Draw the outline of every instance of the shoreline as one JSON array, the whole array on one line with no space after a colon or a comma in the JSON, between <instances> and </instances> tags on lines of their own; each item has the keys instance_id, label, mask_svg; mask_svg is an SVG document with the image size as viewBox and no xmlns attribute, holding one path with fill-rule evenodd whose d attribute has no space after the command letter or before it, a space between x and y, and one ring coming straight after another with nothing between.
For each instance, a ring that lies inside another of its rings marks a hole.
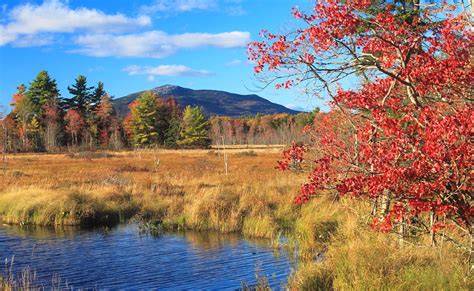
<instances>
[{"instance_id":1,"label":"shoreline","mask_svg":"<svg viewBox=\"0 0 474 291\"><path fill-rule=\"evenodd\" d=\"M344 198L335 201L328 195L323 195L302 206L293 205L293 199L306 177L306 173L281 173L274 168L280 156L279 151L256 150L251 154L228 153L229 171L225 176L223 157L209 150L155 151L127 152L90 159L86 156L71 157L66 155L32 155L11 157L6 174L1 181L4 190L0 192L0 216L5 221L27 224L79 224L88 225L100 222L121 222L136 217L158 230L177 229L189 229L197 231L215 231L223 233L239 233L246 237L278 238L284 231L290 242L298 245L298 254L301 263L289 281L289 286L298 289L358 289L369 286L373 288L408 288L415 285L433 289L452 289L467 290L474 285L473 279L464 277L464 253L447 244L441 248L432 248L422 241L416 242L421 246L399 248L395 234L376 233L369 229L365 214L369 205L356 199ZM321 253L325 253L325 260L318 262Z\"/></svg>"}]
</instances>

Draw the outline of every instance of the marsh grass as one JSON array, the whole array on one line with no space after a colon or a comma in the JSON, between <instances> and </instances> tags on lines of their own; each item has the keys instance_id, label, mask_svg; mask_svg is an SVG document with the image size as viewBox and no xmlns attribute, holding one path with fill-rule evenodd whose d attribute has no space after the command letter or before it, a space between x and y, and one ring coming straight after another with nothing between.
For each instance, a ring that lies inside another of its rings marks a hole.
<instances>
[{"instance_id":1,"label":"marsh grass","mask_svg":"<svg viewBox=\"0 0 474 291\"><path fill-rule=\"evenodd\" d=\"M397 239L389 234L374 233L367 227L369 208L364 202L350 199L335 199L329 195L324 195L302 206L297 206L292 203L295 194L306 177L300 173L280 173L273 168L279 156L279 149L253 149L258 155L238 155L241 150L229 149L229 174L225 175L223 156L211 154L206 150L143 150L135 152L119 152L106 156L90 158L72 158L62 155L12 155L9 161L9 168L0 185L0 219L7 223L50 225L96 225L117 223L134 217L150 229L158 231L171 230L183 230L216 231L224 233L236 232L250 237L271 238L276 247L282 247L281 237L286 238L283 247L296 250L300 258L299 267L289 281L289 289L316 290L373 290L377 289L430 290L474 290L472 278L465 275L465 256L457 249L448 244L433 249L421 240L414 246L408 244L402 249L395 243ZM23 175L13 175L19 171Z\"/></svg>"},{"instance_id":2,"label":"marsh grass","mask_svg":"<svg viewBox=\"0 0 474 291\"><path fill-rule=\"evenodd\" d=\"M434 248L429 246L429 242L401 247L398 243L396 235L373 232L367 226L367 219L364 215L368 205L356 200L346 199L333 203L322 197L311 202L314 206L306 205L307 209L302 209L301 221L297 221L296 235L304 236L298 239L300 251L302 258L297 270L289 280L290 289L311 290L473 290L474 284L472 277L466 275L465 268L465 255L458 249L450 245ZM316 256L319 249L323 257Z\"/></svg>"},{"instance_id":3,"label":"marsh grass","mask_svg":"<svg viewBox=\"0 0 474 291\"><path fill-rule=\"evenodd\" d=\"M250 151L245 151L239 152L234 155L238 156L257 156L257 153L253 150L248 150Z\"/></svg>"},{"instance_id":4,"label":"marsh grass","mask_svg":"<svg viewBox=\"0 0 474 291\"><path fill-rule=\"evenodd\" d=\"M4 268L0 273L0 289L5 291L16 290L29 290L38 291L46 289L43 285L39 283L39 279L37 275L36 271L28 267L23 268L20 272L15 272L14 267L14 256L10 259L5 259ZM51 286L47 288L49 290L54 290L52 291L61 290L74 290L74 288L70 287L67 282L62 280L58 274L54 274L51 279Z\"/></svg>"}]
</instances>

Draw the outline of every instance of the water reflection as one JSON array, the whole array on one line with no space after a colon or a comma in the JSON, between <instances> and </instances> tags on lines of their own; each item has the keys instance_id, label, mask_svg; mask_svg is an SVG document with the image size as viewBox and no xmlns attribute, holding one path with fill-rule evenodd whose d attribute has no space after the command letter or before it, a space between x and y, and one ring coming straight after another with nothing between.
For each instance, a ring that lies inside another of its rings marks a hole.
<instances>
[{"instance_id":1,"label":"water reflection","mask_svg":"<svg viewBox=\"0 0 474 291\"><path fill-rule=\"evenodd\" d=\"M71 286L89 288L153 288L204 289L212 288L227 289L239 288L242 281L254 284L256 267L260 268L260 274L269 276L272 287L280 287L297 263L281 250L272 249L268 240L247 240L235 234L222 234L211 232L188 232L170 234L166 233L157 237L139 232L138 227L132 224L123 225L110 229L104 228L87 231L72 227L61 227L51 228L33 227L25 228L14 226L0 226L0 259L15 256L16 270L28 265L36 270L45 287L50 285L52 273L59 273Z\"/></svg>"}]
</instances>

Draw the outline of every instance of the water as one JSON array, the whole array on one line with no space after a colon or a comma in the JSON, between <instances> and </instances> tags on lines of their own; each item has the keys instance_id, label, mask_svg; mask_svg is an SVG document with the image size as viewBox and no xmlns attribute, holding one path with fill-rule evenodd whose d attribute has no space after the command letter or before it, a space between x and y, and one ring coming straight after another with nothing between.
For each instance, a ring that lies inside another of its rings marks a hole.
<instances>
[{"instance_id":1,"label":"water","mask_svg":"<svg viewBox=\"0 0 474 291\"><path fill-rule=\"evenodd\" d=\"M0 226L0 259L14 257L14 271L18 273L27 266L35 270L41 284L46 287L50 286L53 274L59 274L62 282L67 281L69 286L80 288L117 288L148 289L152 288L167 289L239 289L242 283L256 284L256 269L261 276L266 275L272 288L281 288L294 268L296 262L285 251L272 249L267 240L247 240L237 235L225 235L214 233L202 233L192 232L168 234L157 236L140 233L137 225L129 224L119 226L109 230L80 230L76 228L66 228L55 230L42 228L26 229L15 226Z\"/></svg>"}]
</instances>

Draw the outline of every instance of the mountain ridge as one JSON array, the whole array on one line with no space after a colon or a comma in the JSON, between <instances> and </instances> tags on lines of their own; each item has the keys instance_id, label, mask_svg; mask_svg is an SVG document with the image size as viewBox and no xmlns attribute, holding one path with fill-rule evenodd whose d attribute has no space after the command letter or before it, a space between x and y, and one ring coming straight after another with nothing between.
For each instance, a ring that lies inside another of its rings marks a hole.
<instances>
[{"instance_id":1,"label":"mountain ridge","mask_svg":"<svg viewBox=\"0 0 474 291\"><path fill-rule=\"evenodd\" d=\"M164 98L175 97L179 105L183 108L188 105L197 106L201 106L208 115L217 115L235 117L249 115L255 115L259 113L264 114L274 114L281 113L296 114L300 112L272 102L255 94L243 95L220 90L202 89L197 90L173 85L165 85L148 90L142 91L129 94L125 96L117 98L113 100L115 110L119 116L124 116L129 112L128 105L136 99L141 94L146 91L152 91Z\"/></svg>"}]
</instances>

